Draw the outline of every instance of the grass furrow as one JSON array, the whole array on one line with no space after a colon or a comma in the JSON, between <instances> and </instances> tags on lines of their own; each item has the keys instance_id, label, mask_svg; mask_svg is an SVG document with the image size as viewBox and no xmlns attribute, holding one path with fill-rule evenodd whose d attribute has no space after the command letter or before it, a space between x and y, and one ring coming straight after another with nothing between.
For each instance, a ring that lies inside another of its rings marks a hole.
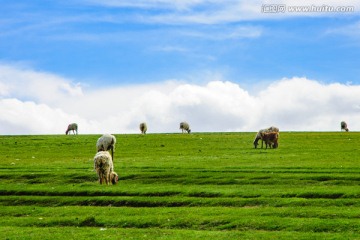
<instances>
[{"instance_id":1,"label":"grass furrow","mask_svg":"<svg viewBox=\"0 0 360 240\"><path fill-rule=\"evenodd\" d=\"M210 237L220 239L360 239L360 169L357 159L360 153L360 133L326 132L281 132L278 149L254 149L252 143L255 133L219 133L118 135L114 161L115 169L120 177L119 184L111 186L101 186L93 169L96 139L101 135L87 135L0 136L0 239L62 239L66 238L87 239L91 238L110 239L206 239Z\"/></svg>"}]
</instances>

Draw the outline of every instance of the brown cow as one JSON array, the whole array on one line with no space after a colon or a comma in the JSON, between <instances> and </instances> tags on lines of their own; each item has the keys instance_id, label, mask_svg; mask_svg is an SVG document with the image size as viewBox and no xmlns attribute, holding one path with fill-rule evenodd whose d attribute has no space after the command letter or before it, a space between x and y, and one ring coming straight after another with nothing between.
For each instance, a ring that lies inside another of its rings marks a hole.
<instances>
[{"instance_id":1,"label":"brown cow","mask_svg":"<svg viewBox=\"0 0 360 240\"><path fill-rule=\"evenodd\" d=\"M278 143L279 133L277 132L264 132L260 133L262 141L264 141L267 149L268 145L271 148L276 148L278 147Z\"/></svg>"},{"instance_id":2,"label":"brown cow","mask_svg":"<svg viewBox=\"0 0 360 240\"><path fill-rule=\"evenodd\" d=\"M258 144L258 142L261 138L261 133L265 132L269 133L270 132L279 132L279 128L272 126L266 129L262 129L258 131L260 132L257 133L255 138L253 142L255 148L257 148ZM263 139L261 143L261 148L263 148Z\"/></svg>"}]
</instances>

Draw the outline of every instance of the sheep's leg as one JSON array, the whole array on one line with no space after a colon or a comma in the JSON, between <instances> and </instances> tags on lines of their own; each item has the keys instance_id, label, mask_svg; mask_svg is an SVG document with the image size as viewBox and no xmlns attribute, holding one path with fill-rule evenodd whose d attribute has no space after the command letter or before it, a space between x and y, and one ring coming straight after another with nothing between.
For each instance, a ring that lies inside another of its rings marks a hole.
<instances>
[{"instance_id":1,"label":"sheep's leg","mask_svg":"<svg viewBox=\"0 0 360 240\"><path fill-rule=\"evenodd\" d=\"M105 177L106 186L107 185L109 185L110 179L110 172L106 172Z\"/></svg>"},{"instance_id":2,"label":"sheep's leg","mask_svg":"<svg viewBox=\"0 0 360 240\"><path fill-rule=\"evenodd\" d=\"M102 185L103 184L106 177L105 172L102 170L100 173L100 184Z\"/></svg>"},{"instance_id":3,"label":"sheep's leg","mask_svg":"<svg viewBox=\"0 0 360 240\"><path fill-rule=\"evenodd\" d=\"M112 155L112 161L114 161L114 150L112 145L110 148L111 150L111 155L112 153L111 157Z\"/></svg>"}]
</instances>

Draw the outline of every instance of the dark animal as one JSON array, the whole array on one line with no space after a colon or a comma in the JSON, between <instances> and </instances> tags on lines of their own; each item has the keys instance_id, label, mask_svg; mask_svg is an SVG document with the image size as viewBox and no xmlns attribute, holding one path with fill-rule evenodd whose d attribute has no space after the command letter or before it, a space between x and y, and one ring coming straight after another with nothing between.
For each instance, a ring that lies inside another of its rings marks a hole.
<instances>
[{"instance_id":1,"label":"dark animal","mask_svg":"<svg viewBox=\"0 0 360 240\"><path fill-rule=\"evenodd\" d=\"M142 134L146 134L147 128L147 124L144 122L140 124L140 130Z\"/></svg>"},{"instance_id":2,"label":"dark animal","mask_svg":"<svg viewBox=\"0 0 360 240\"><path fill-rule=\"evenodd\" d=\"M347 128L347 123L344 121L342 121L341 124L341 132L343 130L347 132L349 131L348 126Z\"/></svg>"},{"instance_id":3,"label":"dark animal","mask_svg":"<svg viewBox=\"0 0 360 240\"><path fill-rule=\"evenodd\" d=\"M73 131L74 135L76 131L76 134L78 134L78 125L76 123L72 123L70 124L69 124L67 129L66 131L66 135L71 131Z\"/></svg>"}]
</instances>

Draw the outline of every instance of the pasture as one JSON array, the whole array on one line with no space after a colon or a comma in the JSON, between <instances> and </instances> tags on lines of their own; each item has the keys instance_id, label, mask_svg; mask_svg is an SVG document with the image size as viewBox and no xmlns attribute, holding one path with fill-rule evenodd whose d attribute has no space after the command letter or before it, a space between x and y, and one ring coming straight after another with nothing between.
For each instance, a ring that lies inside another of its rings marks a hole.
<instances>
[{"instance_id":1,"label":"pasture","mask_svg":"<svg viewBox=\"0 0 360 240\"><path fill-rule=\"evenodd\" d=\"M360 132L280 132L279 149L254 149L252 143L255 133L204 133L182 134L118 134L114 158L115 171L119 174L119 184L110 186L100 185L93 169L93 158L96 152L95 144L100 135L80 135L0 136L0 239L7 239L216 239L360 239Z\"/></svg>"}]
</instances>

